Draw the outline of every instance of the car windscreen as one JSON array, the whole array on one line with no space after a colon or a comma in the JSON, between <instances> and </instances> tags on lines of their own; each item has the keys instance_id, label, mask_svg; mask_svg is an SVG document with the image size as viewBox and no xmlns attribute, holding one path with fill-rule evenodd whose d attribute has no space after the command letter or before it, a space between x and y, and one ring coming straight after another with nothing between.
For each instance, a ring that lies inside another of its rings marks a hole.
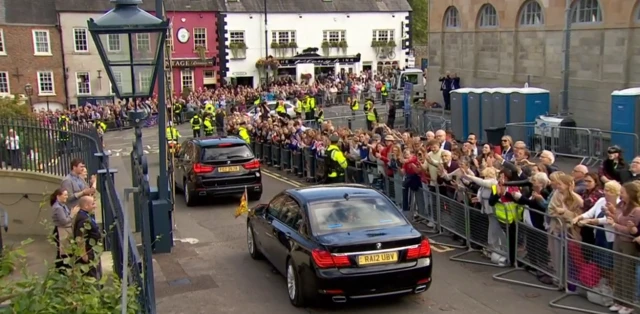
<instances>
[{"instance_id":1,"label":"car windscreen","mask_svg":"<svg viewBox=\"0 0 640 314\"><path fill-rule=\"evenodd\" d=\"M240 159L253 158L253 154L247 145L239 143L240 144L222 144L218 146L213 146L203 147L203 155L201 160L202 162L213 161L223 161L227 160Z\"/></svg>"},{"instance_id":2,"label":"car windscreen","mask_svg":"<svg viewBox=\"0 0 640 314\"><path fill-rule=\"evenodd\" d=\"M407 223L401 212L385 198L380 196L378 197L339 199L329 201L313 202L308 205L309 218L313 234L318 235L322 235L340 232L347 232L364 229L376 229L404 225Z\"/></svg>"}]
</instances>

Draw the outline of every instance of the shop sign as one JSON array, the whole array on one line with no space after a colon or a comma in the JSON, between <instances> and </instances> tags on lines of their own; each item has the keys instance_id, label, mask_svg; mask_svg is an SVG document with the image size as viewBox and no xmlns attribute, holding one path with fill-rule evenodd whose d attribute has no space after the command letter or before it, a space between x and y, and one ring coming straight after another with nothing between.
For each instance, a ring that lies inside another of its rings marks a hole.
<instances>
[{"instance_id":1,"label":"shop sign","mask_svg":"<svg viewBox=\"0 0 640 314\"><path fill-rule=\"evenodd\" d=\"M172 59L171 62L171 66L174 67L180 68L197 67L212 67L217 66L217 59L213 58L213 59Z\"/></svg>"}]
</instances>

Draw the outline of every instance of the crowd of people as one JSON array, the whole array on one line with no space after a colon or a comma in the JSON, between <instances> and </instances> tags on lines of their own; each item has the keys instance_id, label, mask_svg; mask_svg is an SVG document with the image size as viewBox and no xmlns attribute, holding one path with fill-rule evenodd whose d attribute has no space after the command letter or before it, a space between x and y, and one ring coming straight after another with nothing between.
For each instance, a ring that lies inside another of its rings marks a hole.
<instances>
[{"instance_id":1,"label":"crowd of people","mask_svg":"<svg viewBox=\"0 0 640 314\"><path fill-rule=\"evenodd\" d=\"M471 228L475 238L486 241L485 254L490 263L507 266L516 264L518 251L526 250L526 258L533 267L526 266L543 284L558 285L559 276L548 276L549 272L561 273L564 251L561 242L549 240L567 237L575 242L588 244L581 247L571 245L568 272L584 286L601 291L612 291L615 301L611 298L600 298L601 304L609 306L611 311L626 314L633 312L632 302L640 295L640 288L629 277L640 273L640 264L633 260L640 255L640 156L627 163L618 145L608 148L608 157L596 172L581 164L569 169L559 169L552 151L532 152L524 141L515 141L509 135L502 136L500 145L479 143L476 134L469 134L466 139L459 139L447 129L421 134L396 130L382 123L376 123L369 129L352 130L346 127L334 127L329 120L316 127L309 127L301 120L278 121L274 116L262 121L256 121L251 125L253 140L291 150L308 149L315 157L324 159L323 183L344 182L350 168L362 169L375 177L370 183L391 194L403 193L400 206L406 211L416 208L428 218L427 225L433 226L446 216L462 216L450 219L464 232L465 212L453 212L450 205L447 213L436 214L430 194L439 193L441 199L467 204L483 216L469 222L478 226L487 226L487 231L477 227ZM524 240L516 238L516 223L529 227L530 232L519 231Z\"/></svg>"}]
</instances>

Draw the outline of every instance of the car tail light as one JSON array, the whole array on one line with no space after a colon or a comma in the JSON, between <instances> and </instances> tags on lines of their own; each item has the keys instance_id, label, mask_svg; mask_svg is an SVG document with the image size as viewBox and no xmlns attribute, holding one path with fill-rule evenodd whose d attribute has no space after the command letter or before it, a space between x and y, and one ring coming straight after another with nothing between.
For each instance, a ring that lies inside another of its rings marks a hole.
<instances>
[{"instance_id":1,"label":"car tail light","mask_svg":"<svg viewBox=\"0 0 640 314\"><path fill-rule=\"evenodd\" d=\"M430 244L428 239L423 239L420 244L417 247L408 249L406 258L409 260L410 259L415 259L427 257L431 255L431 251Z\"/></svg>"},{"instance_id":2,"label":"car tail light","mask_svg":"<svg viewBox=\"0 0 640 314\"><path fill-rule=\"evenodd\" d=\"M244 164L243 167L248 170L255 169L259 169L260 167L260 161L257 159L255 159L249 162Z\"/></svg>"},{"instance_id":3,"label":"car tail light","mask_svg":"<svg viewBox=\"0 0 640 314\"><path fill-rule=\"evenodd\" d=\"M222 143L217 146L219 147L229 147L233 145L232 143Z\"/></svg>"},{"instance_id":4,"label":"car tail light","mask_svg":"<svg viewBox=\"0 0 640 314\"><path fill-rule=\"evenodd\" d=\"M314 249L312 252L312 256L315 263L319 268L332 268L347 267L351 266L351 262L349 260L348 256L344 255L345 256L334 256L329 252L324 250Z\"/></svg>"},{"instance_id":5,"label":"car tail light","mask_svg":"<svg viewBox=\"0 0 640 314\"><path fill-rule=\"evenodd\" d=\"M193 171L197 174L209 173L214 171L215 167L199 163L195 163L193 166Z\"/></svg>"}]
</instances>

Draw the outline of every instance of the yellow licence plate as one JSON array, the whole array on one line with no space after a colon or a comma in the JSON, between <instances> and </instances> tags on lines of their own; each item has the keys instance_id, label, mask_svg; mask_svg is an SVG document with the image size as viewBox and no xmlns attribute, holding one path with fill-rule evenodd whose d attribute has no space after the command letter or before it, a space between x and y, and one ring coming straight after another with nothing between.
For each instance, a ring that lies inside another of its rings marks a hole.
<instances>
[{"instance_id":1,"label":"yellow licence plate","mask_svg":"<svg viewBox=\"0 0 640 314\"><path fill-rule=\"evenodd\" d=\"M218 168L218 172L236 172L240 170L240 167L238 166L232 166L228 167L222 167Z\"/></svg>"},{"instance_id":2,"label":"yellow licence plate","mask_svg":"<svg viewBox=\"0 0 640 314\"><path fill-rule=\"evenodd\" d=\"M397 262L398 258L398 252L388 252L384 253L358 256L358 265L366 265L381 264Z\"/></svg>"}]
</instances>

